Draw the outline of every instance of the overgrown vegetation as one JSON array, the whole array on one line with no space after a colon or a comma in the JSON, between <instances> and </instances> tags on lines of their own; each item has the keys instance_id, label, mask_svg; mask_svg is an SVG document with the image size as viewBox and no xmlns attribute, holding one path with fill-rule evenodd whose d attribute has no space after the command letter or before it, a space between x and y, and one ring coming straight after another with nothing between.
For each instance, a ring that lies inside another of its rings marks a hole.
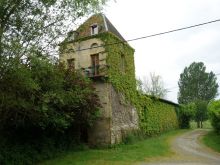
<instances>
[{"instance_id":1,"label":"overgrown vegetation","mask_svg":"<svg viewBox=\"0 0 220 165\"><path fill-rule=\"evenodd\" d=\"M193 103L189 103L191 104L184 105L180 105L179 109L178 110L178 116L179 124L180 128L190 128L190 122L193 118L195 113L196 105Z\"/></svg>"},{"instance_id":2,"label":"overgrown vegetation","mask_svg":"<svg viewBox=\"0 0 220 165\"><path fill-rule=\"evenodd\" d=\"M109 83L110 81L117 90L125 95L124 103L129 102L134 105L137 109L139 116L139 124L141 128L144 133L151 136L157 134L173 129L178 128L178 123L174 105L170 105L161 102L155 98L151 98L141 93L137 90L135 75L134 59L133 54L134 56L134 51L128 44L124 43L119 44L115 45L107 45L111 43L117 43L121 40L112 34L108 33L103 33L96 36L105 42L107 46L105 46L106 51L108 52L107 63L109 66L108 74L109 78ZM125 66L124 71L121 65L121 59L123 55L124 57Z\"/></svg>"},{"instance_id":3,"label":"overgrown vegetation","mask_svg":"<svg viewBox=\"0 0 220 165\"><path fill-rule=\"evenodd\" d=\"M202 128L203 126L203 121L207 120L208 117L207 112L207 106L209 102L217 96L218 87L217 78L215 74L211 71L210 73L206 72L206 68L203 62L193 62L189 67L185 67L184 71L180 74L180 78L178 83L179 87L179 92L178 101L181 105L182 104L188 105L187 104L193 103L197 106L196 107L194 111L194 119L197 123L197 128Z\"/></svg>"},{"instance_id":4,"label":"overgrown vegetation","mask_svg":"<svg viewBox=\"0 0 220 165\"><path fill-rule=\"evenodd\" d=\"M126 165L133 164L144 161L153 157L155 157L171 155L172 153L169 146L169 141L175 136L181 133L185 132L185 130L181 130L176 131L172 131L167 133L165 133L157 137L150 138L143 140L136 140L133 138L132 142L136 141L134 142L136 143L127 143L126 145L122 144L108 149L89 149L84 151L76 152L70 152L64 156L60 157L56 159L47 161L40 164L41 165L67 165L71 164L80 165L87 165L91 164L96 165Z\"/></svg>"},{"instance_id":5,"label":"overgrown vegetation","mask_svg":"<svg viewBox=\"0 0 220 165\"><path fill-rule=\"evenodd\" d=\"M59 150L63 150L67 149L84 138L86 138L83 131L85 129L94 121L98 114L98 109L99 105L98 98L90 81L78 74L65 69L62 65L54 63L46 58L32 56L22 62L17 58L6 59L1 64L0 93L0 156L0 164L35 164L36 161L50 157Z\"/></svg>"},{"instance_id":6,"label":"overgrown vegetation","mask_svg":"<svg viewBox=\"0 0 220 165\"><path fill-rule=\"evenodd\" d=\"M0 55L15 56L23 57L34 51L37 52L45 52L54 55L55 51L54 51L58 44L62 39L64 34L71 30L74 25L78 19L95 11L99 11L102 7L106 0L42 0L1 0L0 3Z\"/></svg>"},{"instance_id":7,"label":"overgrown vegetation","mask_svg":"<svg viewBox=\"0 0 220 165\"><path fill-rule=\"evenodd\" d=\"M216 100L218 101L213 101L210 103L208 107L209 111L209 116L211 123L213 127L216 132L216 133L220 134L220 100Z\"/></svg>"},{"instance_id":8,"label":"overgrown vegetation","mask_svg":"<svg viewBox=\"0 0 220 165\"><path fill-rule=\"evenodd\" d=\"M210 132L204 136L202 140L204 143L205 144L209 147L216 151L220 153L220 134L218 134L215 132Z\"/></svg>"}]
</instances>

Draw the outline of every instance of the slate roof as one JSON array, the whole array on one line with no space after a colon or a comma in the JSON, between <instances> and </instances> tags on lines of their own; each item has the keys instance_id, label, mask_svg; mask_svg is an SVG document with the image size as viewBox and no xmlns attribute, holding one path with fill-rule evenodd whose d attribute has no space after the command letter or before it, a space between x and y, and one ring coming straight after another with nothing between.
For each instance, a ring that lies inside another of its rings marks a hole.
<instances>
[{"instance_id":1,"label":"slate roof","mask_svg":"<svg viewBox=\"0 0 220 165\"><path fill-rule=\"evenodd\" d=\"M125 41L125 39L123 37L114 26L104 14L102 14L103 20L105 23L105 27L106 31L108 31L114 34L118 37L123 41Z\"/></svg>"}]
</instances>

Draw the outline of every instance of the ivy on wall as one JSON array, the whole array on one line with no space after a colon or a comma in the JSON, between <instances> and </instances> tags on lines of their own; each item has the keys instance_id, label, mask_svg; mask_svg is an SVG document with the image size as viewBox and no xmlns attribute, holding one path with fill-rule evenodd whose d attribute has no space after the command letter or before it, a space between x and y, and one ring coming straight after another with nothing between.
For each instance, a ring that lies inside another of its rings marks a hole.
<instances>
[{"instance_id":1,"label":"ivy on wall","mask_svg":"<svg viewBox=\"0 0 220 165\"><path fill-rule=\"evenodd\" d=\"M134 105L138 111L139 117L139 123L140 127L145 134L149 135L158 134L165 131L174 129L178 127L177 117L174 106L160 101L155 98L151 98L142 95L137 92L136 87L135 71L134 60L134 49L130 47L127 43L122 43L120 44L116 44L110 45L105 47L108 54L107 59L107 63L110 67L108 73L109 78L108 81L111 82L116 89L124 94L126 99ZM101 40L103 40L106 45L113 43L117 43L121 41L121 40L112 34L108 33L101 36ZM121 55L123 54L125 58L125 72L121 72Z\"/></svg>"},{"instance_id":2,"label":"ivy on wall","mask_svg":"<svg viewBox=\"0 0 220 165\"><path fill-rule=\"evenodd\" d=\"M93 38L97 38L103 41L106 53L108 54L107 56L106 63L109 67L107 72L108 78L106 81L112 84L117 91L124 94L125 98L125 105L130 103L135 106L139 115L139 124L141 129L145 134L150 135L158 134L164 131L174 129L178 127L177 117L174 106L160 101L159 100L150 98L139 93L136 88L135 70L134 61L134 49L127 44L123 42L116 36L110 32L104 32L96 35L80 38L74 42L79 42L87 40ZM124 58L124 70L122 70L122 65L121 61L122 55ZM81 31L85 31L82 28L83 27L85 28L87 26L82 26Z\"/></svg>"}]
</instances>

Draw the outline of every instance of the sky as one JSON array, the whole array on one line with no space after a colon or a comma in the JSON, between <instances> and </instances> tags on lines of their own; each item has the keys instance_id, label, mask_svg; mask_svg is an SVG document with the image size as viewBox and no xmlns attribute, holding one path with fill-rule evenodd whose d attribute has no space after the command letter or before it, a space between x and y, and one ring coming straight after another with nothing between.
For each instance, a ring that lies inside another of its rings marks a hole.
<instances>
[{"instance_id":1,"label":"sky","mask_svg":"<svg viewBox=\"0 0 220 165\"><path fill-rule=\"evenodd\" d=\"M139 78L147 77L152 72L162 77L164 83L164 87L170 91L167 94L166 99L177 103L178 84L179 78L185 67L190 65L193 62L204 62L208 72L212 71L216 74L220 73L220 22L210 24L186 30L163 35L131 42L128 43L135 49L135 61L136 77ZM103 12L121 34L127 40L180 28L214 20L220 19L220 0L118 0L114 1L110 1L104 9ZM220 85L220 75L217 75L218 82Z\"/></svg>"}]
</instances>

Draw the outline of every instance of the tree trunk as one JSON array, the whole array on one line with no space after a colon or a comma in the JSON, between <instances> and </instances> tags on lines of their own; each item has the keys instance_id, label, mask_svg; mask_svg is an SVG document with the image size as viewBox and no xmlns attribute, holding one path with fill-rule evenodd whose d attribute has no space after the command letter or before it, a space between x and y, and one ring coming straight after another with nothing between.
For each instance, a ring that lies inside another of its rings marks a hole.
<instances>
[{"instance_id":1,"label":"tree trunk","mask_svg":"<svg viewBox=\"0 0 220 165\"><path fill-rule=\"evenodd\" d=\"M200 121L197 121L197 128L200 128Z\"/></svg>"},{"instance_id":2,"label":"tree trunk","mask_svg":"<svg viewBox=\"0 0 220 165\"><path fill-rule=\"evenodd\" d=\"M201 121L201 128L203 128L203 121Z\"/></svg>"}]
</instances>

